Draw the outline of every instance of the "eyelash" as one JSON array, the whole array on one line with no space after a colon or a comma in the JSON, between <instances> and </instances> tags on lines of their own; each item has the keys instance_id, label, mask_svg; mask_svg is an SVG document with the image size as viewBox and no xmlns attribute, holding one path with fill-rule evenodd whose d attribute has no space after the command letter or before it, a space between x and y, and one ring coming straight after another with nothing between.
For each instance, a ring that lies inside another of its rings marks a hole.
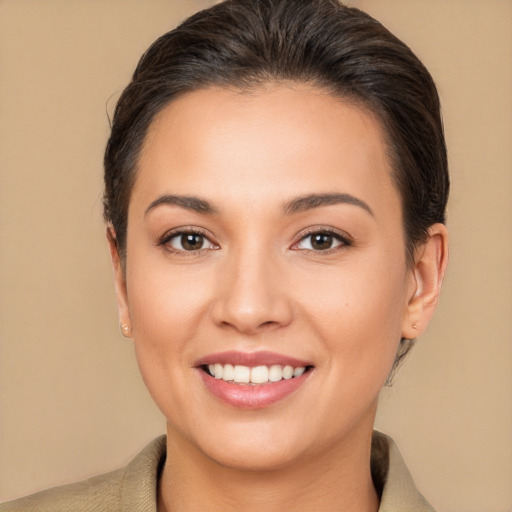
<instances>
[{"instance_id":1,"label":"eyelash","mask_svg":"<svg viewBox=\"0 0 512 512\"><path fill-rule=\"evenodd\" d=\"M309 252L320 254L329 254L353 245L353 241L347 234L342 234L331 228L314 228L301 234L297 241L292 244L291 248L298 251ZM157 245L164 247L169 252L173 254L184 255L195 255L206 249L191 250L191 251L176 249L169 245L172 239L185 235L199 235L217 248L208 250L215 250L219 248L209 237L204 231L196 228L179 228L181 229L168 232L160 239ZM301 242L315 235L328 235L333 237L340 245L323 250L305 249L296 248Z\"/></svg>"},{"instance_id":2,"label":"eyelash","mask_svg":"<svg viewBox=\"0 0 512 512\"><path fill-rule=\"evenodd\" d=\"M330 254L351 246L353 245L353 240L347 234L343 234L331 228L321 228L315 227L301 234L297 242L292 245L292 248L296 246L306 239L315 235L328 235L333 237L340 245L324 250L302 249L296 248L297 251L311 252L315 254L321 255Z\"/></svg>"},{"instance_id":3,"label":"eyelash","mask_svg":"<svg viewBox=\"0 0 512 512\"><path fill-rule=\"evenodd\" d=\"M157 245L165 248L169 253L186 256L189 255L195 255L199 253L205 249L192 250L190 251L176 249L170 245L172 239L180 237L184 235L194 235L201 236L211 244L216 246L218 248L215 243L211 241L210 237L203 231L199 229L195 228L179 228L179 229L168 232L160 239Z\"/></svg>"}]
</instances>

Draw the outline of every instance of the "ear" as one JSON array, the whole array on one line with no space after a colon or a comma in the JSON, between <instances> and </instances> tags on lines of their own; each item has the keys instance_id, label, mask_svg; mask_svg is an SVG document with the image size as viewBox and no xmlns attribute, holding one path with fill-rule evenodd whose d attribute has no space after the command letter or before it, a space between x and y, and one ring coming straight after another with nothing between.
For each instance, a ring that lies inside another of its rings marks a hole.
<instances>
[{"instance_id":1,"label":"ear","mask_svg":"<svg viewBox=\"0 0 512 512\"><path fill-rule=\"evenodd\" d=\"M109 247L113 272L116 297L117 298L119 321L122 335L126 337L131 337L131 323L127 297L127 292L125 275L124 270L119 253L116 235L112 225L108 225L106 229L106 234Z\"/></svg>"},{"instance_id":2,"label":"ear","mask_svg":"<svg viewBox=\"0 0 512 512\"><path fill-rule=\"evenodd\" d=\"M416 249L414 265L412 270L410 292L402 327L402 338L413 339L420 335L426 328L437 306L440 294L441 287L448 261L448 236L446 228L443 224L437 223L429 228L427 241Z\"/></svg>"}]
</instances>

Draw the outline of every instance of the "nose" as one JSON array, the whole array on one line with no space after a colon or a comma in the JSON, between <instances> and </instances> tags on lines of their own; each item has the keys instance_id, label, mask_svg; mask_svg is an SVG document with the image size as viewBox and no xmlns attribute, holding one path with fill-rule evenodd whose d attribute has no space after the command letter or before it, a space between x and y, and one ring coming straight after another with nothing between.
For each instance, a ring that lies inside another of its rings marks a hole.
<instances>
[{"instance_id":1,"label":"nose","mask_svg":"<svg viewBox=\"0 0 512 512\"><path fill-rule=\"evenodd\" d=\"M218 276L218 290L213 308L213 318L215 323L222 328L230 328L244 334L256 334L288 325L291 321L293 316L293 309L289 294L275 257L270 256L262 251L254 250L244 252L225 262L222 270Z\"/></svg>"}]
</instances>

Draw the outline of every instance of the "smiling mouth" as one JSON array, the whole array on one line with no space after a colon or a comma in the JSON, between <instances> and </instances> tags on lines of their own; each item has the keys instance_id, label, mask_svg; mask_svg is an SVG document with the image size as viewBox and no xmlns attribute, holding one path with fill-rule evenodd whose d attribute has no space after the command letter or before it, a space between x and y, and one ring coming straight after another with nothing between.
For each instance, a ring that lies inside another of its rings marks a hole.
<instances>
[{"instance_id":1,"label":"smiling mouth","mask_svg":"<svg viewBox=\"0 0 512 512\"><path fill-rule=\"evenodd\" d=\"M194 366L205 386L215 397L230 406L243 409L261 409L280 402L300 390L314 372L315 366L309 361L278 353L267 351L248 352L238 351L228 351L208 355L203 357L195 362Z\"/></svg>"},{"instance_id":2,"label":"smiling mouth","mask_svg":"<svg viewBox=\"0 0 512 512\"><path fill-rule=\"evenodd\" d=\"M262 365L251 367L243 365L237 365L216 363L214 364L202 365L201 369L211 377L231 383L244 385L258 385L278 382L284 380L288 380L300 377L305 373L309 371L314 367L310 365L294 367L290 365L282 366L284 365Z\"/></svg>"}]
</instances>

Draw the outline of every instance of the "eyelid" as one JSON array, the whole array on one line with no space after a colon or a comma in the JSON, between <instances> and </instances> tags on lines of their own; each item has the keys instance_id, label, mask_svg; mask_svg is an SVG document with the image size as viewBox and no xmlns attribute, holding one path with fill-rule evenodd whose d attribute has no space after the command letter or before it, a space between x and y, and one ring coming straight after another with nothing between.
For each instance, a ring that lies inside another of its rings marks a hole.
<instances>
[{"instance_id":1,"label":"eyelid","mask_svg":"<svg viewBox=\"0 0 512 512\"><path fill-rule=\"evenodd\" d=\"M180 226L165 232L159 239L156 245L164 247L171 253L187 255L193 255L208 250L215 250L220 249L219 244L214 241L212 236L205 229L194 226ZM298 251L312 252L320 254L328 254L353 245L354 241L352 237L343 231L331 227L323 226L314 226L307 229L298 234L290 249ZM205 249L199 249L195 251L190 251L180 250L173 248L168 245L171 239L184 234L194 234L202 236L212 244L215 248ZM306 238L315 234L328 234L332 236L342 244L326 250L302 249L298 248L297 245Z\"/></svg>"},{"instance_id":2,"label":"eyelid","mask_svg":"<svg viewBox=\"0 0 512 512\"><path fill-rule=\"evenodd\" d=\"M195 255L201 252L209 250L216 250L220 248L218 244L212 240L213 237L204 229L193 226L180 226L167 231L159 239L156 245L163 247L169 252L173 254L188 255ZM193 234L203 236L211 244L215 247L212 249L200 249L193 251L188 251L176 249L170 246L169 243L172 239L183 234Z\"/></svg>"},{"instance_id":3,"label":"eyelid","mask_svg":"<svg viewBox=\"0 0 512 512\"><path fill-rule=\"evenodd\" d=\"M354 241L352 237L346 233L337 229L331 227L313 226L315 227L308 228L297 235L296 240L291 247L292 250L309 252L313 252L319 254L328 254L353 245ZM297 248L297 245L306 238L315 234L328 234L332 236L336 239L341 242L341 245L329 249L323 250L303 249Z\"/></svg>"}]
</instances>

